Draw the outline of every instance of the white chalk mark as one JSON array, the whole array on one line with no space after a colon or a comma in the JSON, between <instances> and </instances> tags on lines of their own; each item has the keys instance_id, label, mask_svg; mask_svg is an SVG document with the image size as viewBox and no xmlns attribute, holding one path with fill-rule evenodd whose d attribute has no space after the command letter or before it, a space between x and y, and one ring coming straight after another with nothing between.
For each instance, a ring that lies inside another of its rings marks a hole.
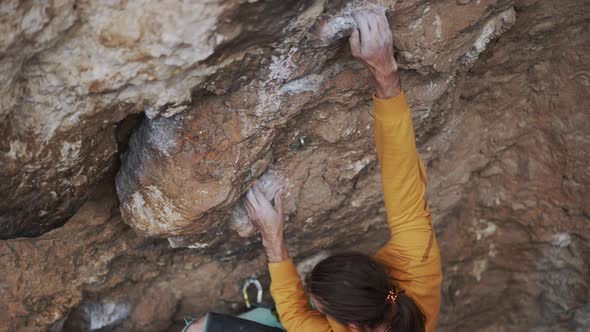
<instances>
[{"instance_id":1,"label":"white chalk mark","mask_svg":"<svg viewBox=\"0 0 590 332\"><path fill-rule=\"evenodd\" d=\"M435 34L437 39L440 40L442 39L442 21L439 15L435 15Z\"/></svg>"}]
</instances>

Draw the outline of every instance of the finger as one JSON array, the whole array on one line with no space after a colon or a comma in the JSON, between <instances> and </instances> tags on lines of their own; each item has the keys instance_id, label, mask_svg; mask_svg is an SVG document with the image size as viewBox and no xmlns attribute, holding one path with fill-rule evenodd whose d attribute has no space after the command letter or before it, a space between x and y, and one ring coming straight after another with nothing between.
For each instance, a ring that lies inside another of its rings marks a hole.
<instances>
[{"instance_id":1,"label":"finger","mask_svg":"<svg viewBox=\"0 0 590 332\"><path fill-rule=\"evenodd\" d=\"M377 20L375 11L371 9L367 9L364 14L366 17L366 21L369 28L369 31L374 32L372 33L378 32L378 25L377 27L378 22Z\"/></svg>"},{"instance_id":2,"label":"finger","mask_svg":"<svg viewBox=\"0 0 590 332\"><path fill-rule=\"evenodd\" d=\"M384 11L376 8L368 9L369 25L371 30L375 37L379 36L383 36L387 31L388 26L387 21L384 15Z\"/></svg>"},{"instance_id":3,"label":"finger","mask_svg":"<svg viewBox=\"0 0 590 332\"><path fill-rule=\"evenodd\" d=\"M349 41L351 49L351 53L354 57L358 57L361 53L360 52L360 39L359 30L355 28L352 33L349 39Z\"/></svg>"},{"instance_id":4,"label":"finger","mask_svg":"<svg viewBox=\"0 0 590 332\"><path fill-rule=\"evenodd\" d=\"M389 37L387 38L392 38L392 31L385 11L381 11L379 15L380 17L381 24L383 29L383 33L387 35Z\"/></svg>"},{"instance_id":5,"label":"finger","mask_svg":"<svg viewBox=\"0 0 590 332\"><path fill-rule=\"evenodd\" d=\"M252 189L249 189L247 193L246 192L246 197L248 201L255 210L259 205L259 204Z\"/></svg>"},{"instance_id":6,"label":"finger","mask_svg":"<svg viewBox=\"0 0 590 332\"><path fill-rule=\"evenodd\" d=\"M266 198L260 189L258 185L254 185L253 187L253 191L258 203L259 203L260 206L270 206L270 203Z\"/></svg>"},{"instance_id":7,"label":"finger","mask_svg":"<svg viewBox=\"0 0 590 332\"><path fill-rule=\"evenodd\" d=\"M383 10L374 9L373 11L375 19L375 27L376 25L378 31L382 34L387 32L388 28L389 28L387 19Z\"/></svg>"},{"instance_id":8,"label":"finger","mask_svg":"<svg viewBox=\"0 0 590 332\"><path fill-rule=\"evenodd\" d=\"M242 202L245 209L247 213L249 218L252 219L252 217L254 214L254 209L247 199L243 199Z\"/></svg>"},{"instance_id":9,"label":"finger","mask_svg":"<svg viewBox=\"0 0 590 332\"><path fill-rule=\"evenodd\" d=\"M284 189L282 189L276 193L274 199L275 207L280 217L284 217L283 199L284 197Z\"/></svg>"},{"instance_id":10,"label":"finger","mask_svg":"<svg viewBox=\"0 0 590 332\"><path fill-rule=\"evenodd\" d=\"M245 198L242 202L242 204L247 214L248 217L252 222L254 218L254 210L250 204Z\"/></svg>"},{"instance_id":11,"label":"finger","mask_svg":"<svg viewBox=\"0 0 590 332\"><path fill-rule=\"evenodd\" d=\"M359 31L360 31L360 39L361 45L365 39L369 38L369 34L370 32L367 20L367 18L364 11L360 10L352 13L353 18L354 18L357 23Z\"/></svg>"}]
</instances>

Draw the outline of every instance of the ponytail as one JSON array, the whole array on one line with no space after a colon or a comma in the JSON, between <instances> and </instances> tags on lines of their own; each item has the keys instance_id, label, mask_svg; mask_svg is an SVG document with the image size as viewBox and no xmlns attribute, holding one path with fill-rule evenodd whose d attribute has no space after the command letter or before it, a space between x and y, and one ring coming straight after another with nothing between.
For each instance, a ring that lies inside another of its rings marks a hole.
<instances>
[{"instance_id":1,"label":"ponytail","mask_svg":"<svg viewBox=\"0 0 590 332\"><path fill-rule=\"evenodd\" d=\"M393 313L390 325L388 332L398 331L417 332L425 332L425 315L417 304L406 294L402 290L397 295L394 303L390 306Z\"/></svg>"}]
</instances>

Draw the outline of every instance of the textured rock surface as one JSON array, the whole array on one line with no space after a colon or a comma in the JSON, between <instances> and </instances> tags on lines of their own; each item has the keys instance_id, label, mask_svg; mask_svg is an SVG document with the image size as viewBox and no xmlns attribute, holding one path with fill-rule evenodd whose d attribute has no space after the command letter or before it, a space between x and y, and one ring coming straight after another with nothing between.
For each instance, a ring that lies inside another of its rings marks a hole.
<instances>
[{"instance_id":1,"label":"textured rock surface","mask_svg":"<svg viewBox=\"0 0 590 332\"><path fill-rule=\"evenodd\" d=\"M114 1L106 3L93 1L24 2L13 0L0 4L2 40L0 70L5 82L1 91L2 142L0 147L1 177L0 236L4 238L38 235L63 223L84 201L100 177L112 168L117 148L115 128L127 115L144 111L150 119L182 113L179 117L200 116L199 108L214 109L207 120L210 125L218 125L222 113L234 120L192 144L227 144L243 139L233 150L255 143L260 153L270 152L270 146L286 122L301 112L303 107L311 108L319 95L333 103L337 93L349 93L352 100L339 101L349 107L369 89L361 81L335 84L334 78L358 71L358 67L351 64L343 36L350 27L350 8L368 5L364 2L328 1L188 1ZM472 63L491 38L511 25L514 17L508 10L496 25L500 12L510 9L510 1L481 1L468 8L451 1L435 2L411 1L397 4L391 12L404 66L415 70L407 86L415 92L426 132L429 125L443 119L439 112L428 113L444 101L454 83L455 73L464 65ZM128 194L147 201L154 216L147 219L154 223L163 214L177 221L148 230L146 218L126 212L124 217L143 233L163 236L193 234L222 216L213 212L231 205L247 180L243 172L253 162L253 158L242 159L238 168L229 156L233 152L221 145L202 150L218 163L213 167L224 173L223 179L211 173L210 165L197 164L200 179L186 185L220 182L217 195L188 209L181 202L166 205L167 198L199 198L157 187L160 174L147 175L140 189L135 187L138 175L130 176ZM175 119L154 121L169 129L159 128L154 140L168 138ZM186 151L172 161L172 165L180 166L190 153ZM154 146L144 141L145 146L133 148L135 153ZM156 164L145 171L166 168ZM212 216L195 223L206 212ZM129 198L122 194L126 211ZM162 192L162 199L148 196ZM224 142L222 136L231 134Z\"/></svg>"},{"instance_id":2,"label":"textured rock surface","mask_svg":"<svg viewBox=\"0 0 590 332\"><path fill-rule=\"evenodd\" d=\"M457 89L458 103L443 133L426 143L430 186L429 191L444 259L445 282L443 292L446 304L439 327L443 330L534 331L586 331L590 329L590 172L588 165L590 154L590 38L586 32L590 27L590 4L580 7L579 1L527 1L520 4L517 24L472 71Z\"/></svg>"},{"instance_id":3,"label":"textured rock surface","mask_svg":"<svg viewBox=\"0 0 590 332\"><path fill-rule=\"evenodd\" d=\"M348 27L350 5L322 16L317 4L302 12L290 27L311 26L309 32L298 36L287 31L291 43L277 43L268 63L261 62L258 76L234 91L214 91L215 96L203 95L185 112L172 116L145 120L131 139L117 178L117 185L123 218L143 235L169 237L174 245L208 246L220 238L212 230L220 229L229 218L230 208L248 187L268 170L275 173L269 181L282 181L287 190L287 204L291 206L291 223L320 222L330 217L325 212L351 201L350 193L358 174L375 159L370 148L372 130L369 117L364 114L343 112L347 109L364 108L372 83L348 55L346 41L326 46L336 26ZM506 31L515 21L515 12L504 3L493 2L477 5L471 15L463 17L464 7L451 3L431 5L425 4L406 9L398 7L392 14L403 67L413 70L406 87L415 102L418 136L425 136L441 120L458 76L475 61L491 39ZM230 70L208 82L206 86L226 86L235 80L236 75ZM367 196L353 200L357 206L371 205L375 198ZM431 22L435 22L437 30L430 32ZM454 23L442 29L442 21ZM240 228L245 222L234 221ZM319 164L310 168L309 162Z\"/></svg>"},{"instance_id":4,"label":"textured rock surface","mask_svg":"<svg viewBox=\"0 0 590 332\"><path fill-rule=\"evenodd\" d=\"M0 331L78 331L105 328L117 331L160 331L178 327L184 316L211 310L234 312L241 310L240 287L244 279L256 274L268 286L265 263L257 238L240 239L230 227L246 235L251 231L234 204L247 185L260 178L271 195L277 184L289 188L287 241L303 272L323 253L344 248L371 251L386 240L378 171L374 157L369 106L370 81L367 72L351 61L344 37L351 24L346 1L196 2L191 4L140 2L28 2L1 2L0 72L9 84L2 85L0 161L2 201L0 223L2 237L44 234L40 236L0 241ZM399 2L390 13L400 51L403 81L411 98L420 146L429 174L429 195L444 262L443 304L439 327L440 331L586 331L590 326L589 163L590 127L590 66L590 6L582 1L481 1ZM64 222L83 202L102 175L119 169L114 160L127 144L117 145L116 130L134 124L121 119L144 110L148 116L133 134L118 177L118 196L112 175L105 177L99 191L63 227L47 231ZM145 200L141 210L134 211L128 204L134 196ZM273 13L264 20L261 12ZM170 240L143 237L147 234Z\"/></svg>"},{"instance_id":5,"label":"textured rock surface","mask_svg":"<svg viewBox=\"0 0 590 332\"><path fill-rule=\"evenodd\" d=\"M268 41L286 25L297 8L297 1L278 1L255 4L239 1L130 1L25 1L13 0L0 3L0 30L3 36L0 42L0 74L4 81L1 92L2 141L0 146L1 176L0 236L4 238L37 235L61 224L83 203L97 180L111 167L117 148L114 132L116 124L129 114L145 111L148 116L154 117L161 113L170 114L181 111L191 102L191 91L211 75L236 59L247 57L241 50L254 43L259 47L268 47ZM253 22L261 11L269 12L270 17ZM231 48L235 54L230 57L222 50ZM234 18L237 14L244 15L241 22Z\"/></svg>"}]
</instances>

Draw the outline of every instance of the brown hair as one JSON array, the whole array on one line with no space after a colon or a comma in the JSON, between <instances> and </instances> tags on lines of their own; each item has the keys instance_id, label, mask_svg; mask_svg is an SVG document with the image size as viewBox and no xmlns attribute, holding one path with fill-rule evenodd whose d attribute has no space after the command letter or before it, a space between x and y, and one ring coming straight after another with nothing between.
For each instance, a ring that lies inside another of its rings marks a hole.
<instances>
[{"instance_id":1,"label":"brown hair","mask_svg":"<svg viewBox=\"0 0 590 332\"><path fill-rule=\"evenodd\" d=\"M340 253L327 258L316 265L307 280L309 290L321 307L322 311L340 323L346 325L351 323L357 326L362 330L374 328L383 324L387 326L387 331L404 332L425 332L425 317L419 306L395 284L384 268L369 256L359 253ZM397 295L393 303L387 300L391 290Z\"/></svg>"}]
</instances>

